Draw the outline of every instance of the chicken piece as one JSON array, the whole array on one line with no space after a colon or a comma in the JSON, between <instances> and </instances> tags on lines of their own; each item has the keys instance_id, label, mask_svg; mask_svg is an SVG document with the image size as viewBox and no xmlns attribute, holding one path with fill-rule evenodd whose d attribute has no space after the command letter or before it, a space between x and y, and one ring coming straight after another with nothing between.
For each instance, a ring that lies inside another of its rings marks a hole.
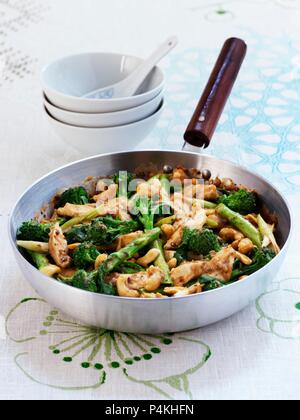
<instances>
[{"instance_id":1,"label":"chicken piece","mask_svg":"<svg viewBox=\"0 0 300 420\"><path fill-rule=\"evenodd\" d=\"M203 228L207 220L207 216L205 211L202 206L198 203L197 204L193 206L192 213L191 217L189 217L185 220L184 221L184 226L187 228L192 229L196 229L200 231L202 231Z\"/></svg>"},{"instance_id":2,"label":"chicken piece","mask_svg":"<svg viewBox=\"0 0 300 420\"><path fill-rule=\"evenodd\" d=\"M116 217L123 221L127 221L132 220L132 219L128 212L128 202L126 198L122 197L118 198L116 198L109 201L106 204L100 205L98 213L99 217L103 217L109 215Z\"/></svg>"},{"instance_id":3,"label":"chicken piece","mask_svg":"<svg viewBox=\"0 0 300 420\"><path fill-rule=\"evenodd\" d=\"M96 192L100 193L101 192L105 191L108 187L109 185L107 181L108 180L102 179L100 179L97 183L96 188ZM111 180L110 181L111 183Z\"/></svg>"},{"instance_id":4,"label":"chicken piece","mask_svg":"<svg viewBox=\"0 0 300 420\"><path fill-rule=\"evenodd\" d=\"M140 296L141 298L146 299L157 299L168 298L168 297L159 293L151 293L143 292Z\"/></svg>"},{"instance_id":5,"label":"chicken piece","mask_svg":"<svg viewBox=\"0 0 300 420\"><path fill-rule=\"evenodd\" d=\"M72 261L68 253L69 251L67 242L61 228L57 222L50 230L49 239L49 252L51 256L57 265L61 268L65 269L70 267Z\"/></svg>"},{"instance_id":6,"label":"chicken piece","mask_svg":"<svg viewBox=\"0 0 300 420\"><path fill-rule=\"evenodd\" d=\"M143 231L137 231L132 233L120 236L117 241L117 251L125 247L131 243L135 240L143 235Z\"/></svg>"},{"instance_id":7,"label":"chicken piece","mask_svg":"<svg viewBox=\"0 0 300 420\"><path fill-rule=\"evenodd\" d=\"M103 204L111 200L115 199L117 195L118 187L116 184L113 184L109 186L108 189L93 197L94 201L96 201L96 207L98 207Z\"/></svg>"},{"instance_id":8,"label":"chicken piece","mask_svg":"<svg viewBox=\"0 0 300 420\"><path fill-rule=\"evenodd\" d=\"M62 208L57 209L57 212L58 216L65 217L69 217L71 218L84 216L86 214L90 211L96 208L96 204L79 205L71 204L68 203Z\"/></svg>"},{"instance_id":9,"label":"chicken piece","mask_svg":"<svg viewBox=\"0 0 300 420\"><path fill-rule=\"evenodd\" d=\"M183 239L184 227L182 223L177 229L175 232L167 242L165 245L165 250L172 250L178 248L182 242Z\"/></svg>"},{"instance_id":10,"label":"chicken piece","mask_svg":"<svg viewBox=\"0 0 300 420\"><path fill-rule=\"evenodd\" d=\"M146 182L141 182L137 187L137 195L145 197L149 197L150 191L150 187L148 183Z\"/></svg>"},{"instance_id":11,"label":"chicken piece","mask_svg":"<svg viewBox=\"0 0 300 420\"><path fill-rule=\"evenodd\" d=\"M199 284L201 283L196 283L196 284L188 288L186 287L169 287L164 289L164 293L165 293L168 295L176 297L182 297L202 292L202 286Z\"/></svg>"},{"instance_id":12,"label":"chicken piece","mask_svg":"<svg viewBox=\"0 0 300 420\"><path fill-rule=\"evenodd\" d=\"M207 220L207 217L205 211L199 203L192 206L188 214L181 214L176 216L180 218L174 225L175 232L167 242L164 249L169 250L176 249L182 242L183 238L184 228L193 229L197 229L201 232Z\"/></svg>"},{"instance_id":13,"label":"chicken piece","mask_svg":"<svg viewBox=\"0 0 300 420\"><path fill-rule=\"evenodd\" d=\"M192 201L194 200L190 200L185 197L184 197L182 193L174 193L174 194L171 198L171 204L174 210L174 212L178 220L188 217L191 213L192 209Z\"/></svg>"},{"instance_id":14,"label":"chicken piece","mask_svg":"<svg viewBox=\"0 0 300 420\"><path fill-rule=\"evenodd\" d=\"M139 290L143 289L147 292L153 292L159 288L165 276L162 270L156 267L152 266L147 271L139 273L131 274L119 274L116 283L119 296L128 297L140 297L142 292Z\"/></svg>"},{"instance_id":15,"label":"chicken piece","mask_svg":"<svg viewBox=\"0 0 300 420\"><path fill-rule=\"evenodd\" d=\"M219 252L209 261L205 263L205 269L204 273L221 280L225 282L230 281L236 256L236 251L230 246L225 248Z\"/></svg>"},{"instance_id":16,"label":"chicken piece","mask_svg":"<svg viewBox=\"0 0 300 420\"><path fill-rule=\"evenodd\" d=\"M210 261L199 261L187 263L183 264L176 268L172 270L171 275L173 281L175 286L182 286L190 281L199 277L204 274L206 274L221 280L226 281L230 280L236 255L236 251L230 246L217 253Z\"/></svg>"},{"instance_id":17,"label":"chicken piece","mask_svg":"<svg viewBox=\"0 0 300 420\"><path fill-rule=\"evenodd\" d=\"M138 185L137 188L137 195L140 196L148 197L150 198L159 197L162 199L165 194L162 190L161 180L155 178L147 182L143 182Z\"/></svg>"},{"instance_id":18,"label":"chicken piece","mask_svg":"<svg viewBox=\"0 0 300 420\"><path fill-rule=\"evenodd\" d=\"M193 185L186 187L184 193L185 197L190 199L192 198L196 198L201 200L215 201L219 198L219 194L216 186L214 185L207 185L202 183L198 183L195 185Z\"/></svg>"}]
</instances>

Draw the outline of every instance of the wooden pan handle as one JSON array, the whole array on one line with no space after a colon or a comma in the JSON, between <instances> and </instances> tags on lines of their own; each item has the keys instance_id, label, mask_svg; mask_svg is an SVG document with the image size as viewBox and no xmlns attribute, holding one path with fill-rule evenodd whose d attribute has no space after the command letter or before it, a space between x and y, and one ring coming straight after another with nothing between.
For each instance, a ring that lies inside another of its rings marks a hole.
<instances>
[{"instance_id":1,"label":"wooden pan handle","mask_svg":"<svg viewBox=\"0 0 300 420\"><path fill-rule=\"evenodd\" d=\"M207 85L184 136L185 141L193 146L204 147L208 147L212 138L220 118L238 75L247 51L247 45L242 39L232 38L226 41L211 75Z\"/></svg>"}]
</instances>

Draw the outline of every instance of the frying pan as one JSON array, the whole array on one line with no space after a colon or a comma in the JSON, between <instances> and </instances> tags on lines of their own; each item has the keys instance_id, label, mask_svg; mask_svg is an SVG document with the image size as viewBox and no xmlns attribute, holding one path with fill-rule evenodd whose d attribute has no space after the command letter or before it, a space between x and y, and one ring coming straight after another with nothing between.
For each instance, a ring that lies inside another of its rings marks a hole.
<instances>
[{"instance_id":1,"label":"frying pan","mask_svg":"<svg viewBox=\"0 0 300 420\"><path fill-rule=\"evenodd\" d=\"M197 153L169 151L141 151L117 153L97 156L73 163L48 174L33 185L21 196L11 213L9 224L9 236L18 263L25 277L38 294L60 310L85 324L122 332L149 334L171 333L195 329L220 321L240 311L263 293L276 275L286 256L291 230L291 215L288 205L283 197L268 181L246 169L233 163L199 153L200 148L206 148L209 144L246 53L246 46L243 41L233 38L226 42L202 97L185 134L186 147L196 147ZM119 170L133 171L145 163L151 163L160 169L165 165L183 165L189 168L209 169L214 177L218 175L231 178L258 191L271 211L276 213L278 220L277 238L282 250L268 265L243 281L211 291L186 297L165 299L138 299L101 295L77 289L45 276L33 267L22 255L16 246L15 240L17 230L21 223L33 217L36 210L51 200L56 191L67 186L79 184L88 176L109 175Z\"/></svg>"}]
</instances>

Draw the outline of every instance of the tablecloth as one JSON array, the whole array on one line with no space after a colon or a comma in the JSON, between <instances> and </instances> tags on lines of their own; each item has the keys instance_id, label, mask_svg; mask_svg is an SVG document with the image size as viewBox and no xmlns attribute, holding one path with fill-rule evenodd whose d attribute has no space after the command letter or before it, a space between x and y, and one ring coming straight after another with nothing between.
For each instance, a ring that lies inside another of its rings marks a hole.
<instances>
[{"instance_id":1,"label":"tablecloth","mask_svg":"<svg viewBox=\"0 0 300 420\"><path fill-rule=\"evenodd\" d=\"M188 0L0 0L0 245L1 254L0 287L0 399L7 399L225 399L300 399L300 286L299 256L300 154L300 0L230 0L226 1ZM41 89L39 77L43 66L58 57L77 52L92 51L114 51L145 56L165 37L176 32L182 43L162 64L167 76L166 107L158 126L138 148L181 149L182 135L223 41L230 36L243 37L249 45L249 53L238 82L208 153L245 165L269 179L286 195L294 212L294 233L286 262L279 273L274 275L272 286L248 308L227 320L199 330L181 334L150 337L99 330L76 322L42 300L26 283L14 260L7 237L7 225L10 209L20 193L37 178L62 165L81 158L76 150L66 146L51 130L43 115Z\"/></svg>"}]
</instances>

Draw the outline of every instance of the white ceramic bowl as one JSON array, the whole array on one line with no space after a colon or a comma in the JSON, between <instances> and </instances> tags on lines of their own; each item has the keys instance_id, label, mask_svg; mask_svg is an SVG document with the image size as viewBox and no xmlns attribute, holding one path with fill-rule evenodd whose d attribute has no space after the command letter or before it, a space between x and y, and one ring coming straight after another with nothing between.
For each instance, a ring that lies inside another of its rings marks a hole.
<instances>
[{"instance_id":1,"label":"white ceramic bowl","mask_svg":"<svg viewBox=\"0 0 300 420\"><path fill-rule=\"evenodd\" d=\"M119 82L129 75L144 60L134 57L120 54L104 53L88 53L65 57L54 62L45 68L42 73L42 84L47 97L52 104L60 108L74 112L98 113L107 112L113 112L133 108L141 105L155 98L163 89L165 79L163 73L157 66L147 78L141 87L138 95L126 98L100 99L90 99L82 98L82 96L94 90Z\"/></svg>"},{"instance_id":2,"label":"white ceramic bowl","mask_svg":"<svg viewBox=\"0 0 300 420\"><path fill-rule=\"evenodd\" d=\"M46 116L57 135L61 137L64 142L80 151L84 157L100 154L126 150L134 150L142 140L149 135L156 125L162 113L164 104L163 100L155 113L149 117L136 123L116 127L100 128L94 128L78 127L62 123L53 118L45 109Z\"/></svg>"},{"instance_id":3,"label":"white ceramic bowl","mask_svg":"<svg viewBox=\"0 0 300 420\"><path fill-rule=\"evenodd\" d=\"M163 90L154 99L144 104L137 107L122 111L118 111L111 113L104 113L100 114L96 113L77 113L64 110L53 106L45 97L44 104L50 115L61 122L79 127L99 128L108 127L112 127L129 124L145 119L154 114L159 107L163 99Z\"/></svg>"}]
</instances>

